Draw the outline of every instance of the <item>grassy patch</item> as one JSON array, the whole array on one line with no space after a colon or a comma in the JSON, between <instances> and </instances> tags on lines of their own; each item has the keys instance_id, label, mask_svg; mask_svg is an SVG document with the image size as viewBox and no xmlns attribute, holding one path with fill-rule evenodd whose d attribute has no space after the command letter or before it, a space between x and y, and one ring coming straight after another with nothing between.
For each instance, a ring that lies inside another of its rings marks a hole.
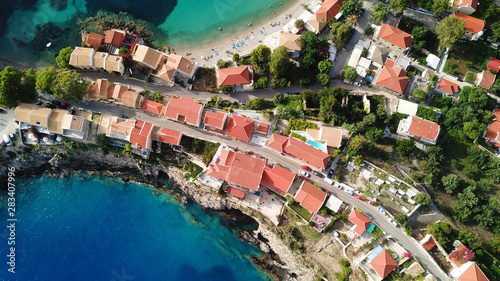
<instances>
[{"instance_id":1,"label":"grassy patch","mask_svg":"<svg viewBox=\"0 0 500 281\"><path fill-rule=\"evenodd\" d=\"M184 135L181 141L181 145L189 152L196 154L201 155L204 163L208 165L212 159L216 152L220 144L218 143L214 143L206 141L199 139L192 138Z\"/></svg>"},{"instance_id":2,"label":"grassy patch","mask_svg":"<svg viewBox=\"0 0 500 281\"><path fill-rule=\"evenodd\" d=\"M419 89L415 89L412 94L412 96L417 102L421 102L421 101L425 100L426 96L427 96L427 92L424 91Z\"/></svg>"},{"instance_id":3,"label":"grassy patch","mask_svg":"<svg viewBox=\"0 0 500 281\"><path fill-rule=\"evenodd\" d=\"M418 109L416 116L421 117L421 118L435 122L437 122L437 118L435 116L436 114L433 109L425 107L426 106L420 105L419 104Z\"/></svg>"},{"instance_id":4,"label":"grassy patch","mask_svg":"<svg viewBox=\"0 0 500 281\"><path fill-rule=\"evenodd\" d=\"M214 68L199 68L196 73L196 77L193 83L193 90L202 91L214 92L214 93L218 92L217 86L217 82L215 70Z\"/></svg>"},{"instance_id":5,"label":"grassy patch","mask_svg":"<svg viewBox=\"0 0 500 281\"><path fill-rule=\"evenodd\" d=\"M290 131L305 131L305 130L310 128L313 129L318 129L318 125L316 123L312 123L312 122L294 119L291 119L287 127L286 131L289 135Z\"/></svg>"},{"instance_id":6,"label":"grassy patch","mask_svg":"<svg viewBox=\"0 0 500 281\"><path fill-rule=\"evenodd\" d=\"M194 178L200 173L204 170L199 166L189 161L188 161L185 167L185 168L189 173L188 178Z\"/></svg>"},{"instance_id":7,"label":"grassy patch","mask_svg":"<svg viewBox=\"0 0 500 281\"><path fill-rule=\"evenodd\" d=\"M292 137L296 138L304 142L306 142L306 138L303 136L296 133L292 133L291 136Z\"/></svg>"},{"instance_id":8,"label":"grassy patch","mask_svg":"<svg viewBox=\"0 0 500 281\"><path fill-rule=\"evenodd\" d=\"M311 215L308 210L299 205L298 203L294 202L293 203L288 205L288 206L302 217L308 221L310 221L312 217L312 213Z\"/></svg>"}]
</instances>

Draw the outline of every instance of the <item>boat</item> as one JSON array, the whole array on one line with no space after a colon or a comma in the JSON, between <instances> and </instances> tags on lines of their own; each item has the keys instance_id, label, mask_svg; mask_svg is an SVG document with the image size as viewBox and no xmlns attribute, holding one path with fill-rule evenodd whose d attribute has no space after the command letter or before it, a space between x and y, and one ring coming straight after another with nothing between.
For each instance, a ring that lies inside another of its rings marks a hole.
<instances>
[{"instance_id":1,"label":"boat","mask_svg":"<svg viewBox=\"0 0 500 281\"><path fill-rule=\"evenodd\" d=\"M50 42L46 44L46 47L49 48L52 44L52 42Z\"/></svg>"},{"instance_id":2,"label":"boat","mask_svg":"<svg viewBox=\"0 0 500 281\"><path fill-rule=\"evenodd\" d=\"M218 30L221 31L222 31L222 27L219 27Z\"/></svg>"}]
</instances>

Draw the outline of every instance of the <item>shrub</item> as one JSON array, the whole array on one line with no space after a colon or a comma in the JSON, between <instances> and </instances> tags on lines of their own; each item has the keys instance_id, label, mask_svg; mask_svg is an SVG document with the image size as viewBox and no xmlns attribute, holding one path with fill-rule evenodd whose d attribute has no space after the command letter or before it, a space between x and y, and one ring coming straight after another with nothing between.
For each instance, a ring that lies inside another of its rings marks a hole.
<instances>
[{"instance_id":1,"label":"shrub","mask_svg":"<svg viewBox=\"0 0 500 281\"><path fill-rule=\"evenodd\" d=\"M291 136L292 137L296 138L304 142L308 141L307 140L305 137L296 133L292 133Z\"/></svg>"},{"instance_id":2,"label":"shrub","mask_svg":"<svg viewBox=\"0 0 500 281\"><path fill-rule=\"evenodd\" d=\"M470 83L474 83L475 81L475 76L473 72L469 71L468 71L465 78L465 81Z\"/></svg>"},{"instance_id":3,"label":"shrub","mask_svg":"<svg viewBox=\"0 0 500 281\"><path fill-rule=\"evenodd\" d=\"M222 59L219 59L217 62L217 67L220 69L226 68L228 65L228 63Z\"/></svg>"},{"instance_id":4,"label":"shrub","mask_svg":"<svg viewBox=\"0 0 500 281\"><path fill-rule=\"evenodd\" d=\"M156 91L156 92L151 93L148 98L148 99L159 103L163 103L163 100L164 96L160 91Z\"/></svg>"},{"instance_id":5,"label":"shrub","mask_svg":"<svg viewBox=\"0 0 500 281\"><path fill-rule=\"evenodd\" d=\"M268 85L268 78L264 76L265 77L260 77L254 84L254 89L266 89Z\"/></svg>"},{"instance_id":6,"label":"shrub","mask_svg":"<svg viewBox=\"0 0 500 281\"><path fill-rule=\"evenodd\" d=\"M368 36L372 36L374 33L375 29L370 25L368 25L364 30L364 35Z\"/></svg>"},{"instance_id":7,"label":"shrub","mask_svg":"<svg viewBox=\"0 0 500 281\"><path fill-rule=\"evenodd\" d=\"M224 93L227 93L231 91L232 89L232 87L228 85L223 85L225 86L220 86L219 88L219 92L220 91Z\"/></svg>"},{"instance_id":8,"label":"shrub","mask_svg":"<svg viewBox=\"0 0 500 281\"><path fill-rule=\"evenodd\" d=\"M466 67L470 69L471 67L472 69L473 63L469 61L468 60L465 64Z\"/></svg>"}]
</instances>

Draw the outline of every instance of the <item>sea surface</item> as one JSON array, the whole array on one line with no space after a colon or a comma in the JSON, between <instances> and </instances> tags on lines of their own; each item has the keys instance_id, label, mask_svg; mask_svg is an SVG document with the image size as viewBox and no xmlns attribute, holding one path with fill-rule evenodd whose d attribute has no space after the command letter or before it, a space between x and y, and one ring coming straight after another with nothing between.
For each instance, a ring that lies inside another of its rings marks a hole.
<instances>
[{"instance_id":1,"label":"sea surface","mask_svg":"<svg viewBox=\"0 0 500 281\"><path fill-rule=\"evenodd\" d=\"M54 57L61 48L68 46L79 46L81 39L77 22L77 16L93 16L100 9L116 12L123 11L150 22L168 33L168 38L161 38L154 43L158 45L169 45L177 50L187 51L194 49L204 48L254 28L258 24L267 24L267 21L280 21L272 13L278 14L296 0L147 0L143 1L125 0L30 0L15 1L7 0L0 3L0 44L0 57L32 66L45 66L54 64ZM57 38L38 38L33 42L37 25L41 25L51 23L56 26L51 28L58 31ZM50 41L51 46L45 50L35 49L33 45L43 46ZM253 23L253 27L249 27L249 23Z\"/></svg>"},{"instance_id":2,"label":"sea surface","mask_svg":"<svg viewBox=\"0 0 500 281\"><path fill-rule=\"evenodd\" d=\"M258 249L239 240L232 229L225 226L228 221L214 214L207 214L195 203L184 205L177 203L174 196L162 193L158 196L153 195L153 189L142 185L122 182L115 178L88 176L72 176L68 178L43 178L18 184L16 192L16 219L15 240L16 274L9 273L7 262L8 249L6 228L8 215L4 200L0 209L1 230L0 235L0 280L70 280L74 281L99 280L112 281L141 280L221 280L225 281L240 280L266 280L265 276L250 262L249 255L258 257L261 253Z\"/></svg>"}]
</instances>

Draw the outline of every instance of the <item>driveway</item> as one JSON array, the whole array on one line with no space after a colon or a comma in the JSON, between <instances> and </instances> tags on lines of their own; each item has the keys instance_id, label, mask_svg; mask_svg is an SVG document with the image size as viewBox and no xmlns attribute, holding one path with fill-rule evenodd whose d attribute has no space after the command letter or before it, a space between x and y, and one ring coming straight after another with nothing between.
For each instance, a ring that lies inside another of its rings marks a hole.
<instances>
[{"instance_id":1,"label":"driveway","mask_svg":"<svg viewBox=\"0 0 500 281\"><path fill-rule=\"evenodd\" d=\"M0 143L3 139L3 134L7 134L14 133L15 128L17 128L14 121L14 110L8 110L2 109L2 112L0 112Z\"/></svg>"}]
</instances>

